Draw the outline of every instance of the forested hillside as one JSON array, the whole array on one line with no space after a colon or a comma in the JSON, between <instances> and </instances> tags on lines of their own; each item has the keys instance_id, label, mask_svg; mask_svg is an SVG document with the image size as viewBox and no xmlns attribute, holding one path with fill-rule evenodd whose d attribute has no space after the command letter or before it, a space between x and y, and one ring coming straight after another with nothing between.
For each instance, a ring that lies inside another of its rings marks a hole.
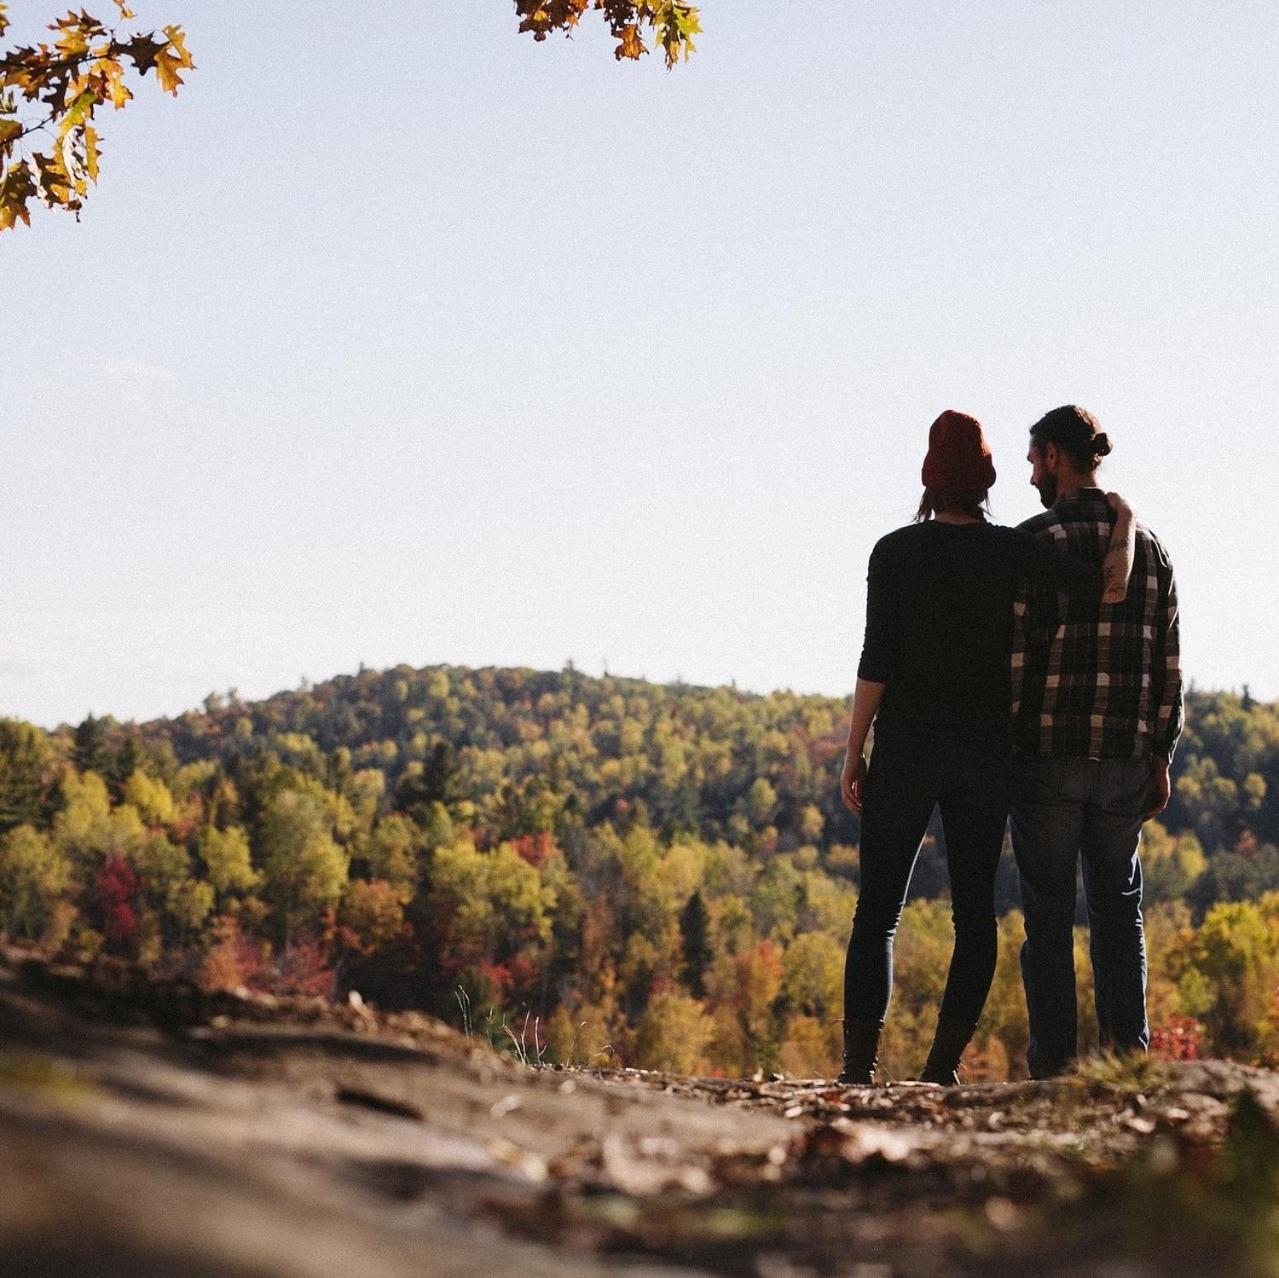
<instances>
[{"instance_id":1,"label":"forested hillside","mask_svg":"<svg viewBox=\"0 0 1279 1278\"><path fill-rule=\"evenodd\" d=\"M54 952L113 953L143 961L161 975L196 975L206 987L342 994L351 989L386 1006L434 1010L532 1059L615 1060L691 1072L823 1074L835 1066L843 952L856 899L858 826L837 799L846 707L839 699L588 677L576 671L404 667L348 676L255 703L211 695L202 712L135 726L94 719L54 732L0 720L0 933ZM1165 825L1149 825L1145 856L1151 963L1151 1010L1160 1052L1279 1055L1279 709L1231 694L1192 692ZM927 845L898 945L898 989L884 1051L893 1071L919 1068L951 937L941 856ZM1026 1032L1015 958L1020 929L1013 874L1004 866L1001 968L969 1067L984 1076L1018 1075Z\"/></svg>"}]
</instances>

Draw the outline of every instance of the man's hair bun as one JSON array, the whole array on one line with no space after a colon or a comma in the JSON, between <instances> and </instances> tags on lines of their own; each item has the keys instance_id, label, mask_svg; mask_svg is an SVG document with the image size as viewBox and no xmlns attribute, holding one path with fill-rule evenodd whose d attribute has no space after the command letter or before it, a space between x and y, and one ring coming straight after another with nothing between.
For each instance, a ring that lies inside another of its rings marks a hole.
<instances>
[{"instance_id":1,"label":"man's hair bun","mask_svg":"<svg viewBox=\"0 0 1279 1278\"><path fill-rule=\"evenodd\" d=\"M1095 470L1100 461L1113 450L1108 434L1100 429L1096 419L1091 413L1077 405L1066 405L1050 411L1031 428L1031 437L1040 448L1050 443L1055 445L1069 457L1077 470L1085 474Z\"/></svg>"}]
</instances>

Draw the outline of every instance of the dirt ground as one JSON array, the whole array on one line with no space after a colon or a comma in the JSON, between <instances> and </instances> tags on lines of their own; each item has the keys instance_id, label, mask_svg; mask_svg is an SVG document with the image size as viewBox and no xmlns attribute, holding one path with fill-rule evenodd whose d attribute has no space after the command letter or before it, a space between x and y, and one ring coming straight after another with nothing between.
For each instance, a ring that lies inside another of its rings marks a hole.
<instances>
[{"instance_id":1,"label":"dirt ground","mask_svg":"<svg viewBox=\"0 0 1279 1278\"><path fill-rule=\"evenodd\" d=\"M433 1019L313 1002L203 995L181 984L153 985L127 966L56 967L17 951L1 951L0 980L0 1275L148 1278L152 1275L415 1275L743 1274L771 1278L995 1274L1104 1275L1279 1274L1279 1076L1223 1062L1089 1067L1068 1080L940 1089L907 1084L848 1090L825 1080L705 1080L641 1072L532 1069L501 1058Z\"/></svg>"}]
</instances>

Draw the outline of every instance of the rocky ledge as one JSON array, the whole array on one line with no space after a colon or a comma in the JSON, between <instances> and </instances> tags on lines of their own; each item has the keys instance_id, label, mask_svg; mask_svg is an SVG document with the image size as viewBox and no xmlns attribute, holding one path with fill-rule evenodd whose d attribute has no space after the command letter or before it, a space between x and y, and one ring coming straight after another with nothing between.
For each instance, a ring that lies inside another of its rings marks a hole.
<instances>
[{"instance_id":1,"label":"rocky ledge","mask_svg":"<svg viewBox=\"0 0 1279 1278\"><path fill-rule=\"evenodd\" d=\"M126 964L57 965L17 950L0 950L0 1275L90 1274L110 1278L186 1275L440 1275L719 1274L781 1276L1048 1275L1279 1274L1279 1075L1226 1062L1090 1064L1068 1079L945 1089L906 1084L876 1089L842 1088L826 1080L691 1078L647 1072L538 1069L507 1060L429 1016L380 1013L361 1004L204 994L180 982L156 983Z\"/></svg>"}]
</instances>

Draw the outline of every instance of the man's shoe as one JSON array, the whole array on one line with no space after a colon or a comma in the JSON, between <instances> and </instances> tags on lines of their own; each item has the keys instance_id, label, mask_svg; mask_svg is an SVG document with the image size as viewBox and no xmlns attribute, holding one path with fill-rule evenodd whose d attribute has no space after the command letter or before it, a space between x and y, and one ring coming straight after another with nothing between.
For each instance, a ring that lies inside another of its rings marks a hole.
<instances>
[{"instance_id":1,"label":"man's shoe","mask_svg":"<svg viewBox=\"0 0 1279 1278\"><path fill-rule=\"evenodd\" d=\"M848 1086L870 1086L874 1084L879 1040L884 1022L867 1018L846 1018L843 1023L843 1068L837 1080L840 1084Z\"/></svg>"},{"instance_id":2,"label":"man's shoe","mask_svg":"<svg viewBox=\"0 0 1279 1278\"><path fill-rule=\"evenodd\" d=\"M938 1021L935 1036L926 1062L920 1076L920 1081L945 1086L960 1086L958 1070L960 1060L972 1037L976 1025L952 1017L942 1016Z\"/></svg>"}]
</instances>

